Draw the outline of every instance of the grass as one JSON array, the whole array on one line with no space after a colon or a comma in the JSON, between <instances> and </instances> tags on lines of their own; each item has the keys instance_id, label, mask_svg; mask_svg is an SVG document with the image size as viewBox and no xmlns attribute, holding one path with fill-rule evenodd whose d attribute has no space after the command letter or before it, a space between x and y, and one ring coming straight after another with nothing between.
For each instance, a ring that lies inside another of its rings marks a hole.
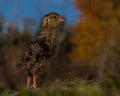
<instances>
[{"instance_id":1,"label":"grass","mask_svg":"<svg viewBox=\"0 0 120 96\"><path fill-rule=\"evenodd\" d=\"M108 79L101 81L87 80L76 79L72 80L66 80L59 84L55 82L48 85L46 85L41 88L37 90L30 90L23 88L20 90L19 95L11 95L14 96L120 96L120 81L115 79L116 80L112 79ZM4 93L3 91L4 95L2 96L8 96L9 91L8 88Z\"/></svg>"}]
</instances>

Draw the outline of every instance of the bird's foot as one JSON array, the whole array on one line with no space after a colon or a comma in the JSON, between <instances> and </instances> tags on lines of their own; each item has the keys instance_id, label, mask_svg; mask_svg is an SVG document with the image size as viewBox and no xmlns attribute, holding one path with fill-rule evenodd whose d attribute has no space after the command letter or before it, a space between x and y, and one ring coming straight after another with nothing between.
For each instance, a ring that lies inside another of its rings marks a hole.
<instances>
[{"instance_id":1,"label":"bird's foot","mask_svg":"<svg viewBox=\"0 0 120 96\"><path fill-rule=\"evenodd\" d=\"M38 87L34 85L32 85L28 88L32 88L37 89Z\"/></svg>"}]
</instances>

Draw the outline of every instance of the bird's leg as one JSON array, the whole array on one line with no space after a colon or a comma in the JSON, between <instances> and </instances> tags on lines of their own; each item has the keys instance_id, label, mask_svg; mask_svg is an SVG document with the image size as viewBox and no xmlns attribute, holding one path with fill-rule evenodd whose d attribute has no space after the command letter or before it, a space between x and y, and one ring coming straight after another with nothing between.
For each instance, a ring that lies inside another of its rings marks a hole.
<instances>
[{"instance_id":1,"label":"bird's leg","mask_svg":"<svg viewBox=\"0 0 120 96\"><path fill-rule=\"evenodd\" d=\"M33 76L31 72L29 71L28 72L27 84L27 88L30 88L31 83Z\"/></svg>"},{"instance_id":2,"label":"bird's leg","mask_svg":"<svg viewBox=\"0 0 120 96\"><path fill-rule=\"evenodd\" d=\"M28 75L27 82L27 88L30 88L31 81L32 79L32 75Z\"/></svg>"},{"instance_id":3,"label":"bird's leg","mask_svg":"<svg viewBox=\"0 0 120 96\"><path fill-rule=\"evenodd\" d=\"M33 84L32 88L37 88L37 85L38 75L35 71L33 74Z\"/></svg>"}]
</instances>

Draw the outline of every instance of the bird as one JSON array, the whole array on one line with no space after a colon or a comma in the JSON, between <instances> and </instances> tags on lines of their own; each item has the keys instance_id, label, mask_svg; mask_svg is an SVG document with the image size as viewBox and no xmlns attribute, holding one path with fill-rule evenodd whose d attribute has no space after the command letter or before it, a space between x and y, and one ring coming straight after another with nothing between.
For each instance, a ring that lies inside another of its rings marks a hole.
<instances>
[{"instance_id":1,"label":"bird","mask_svg":"<svg viewBox=\"0 0 120 96\"><path fill-rule=\"evenodd\" d=\"M63 17L59 14L55 12L51 12L51 13L45 15L42 20L40 30L41 28L41 30L36 37L34 41L33 41L27 46L23 55L19 64L17 65L19 69L21 69L26 70L28 74L27 81L27 88L38 88L38 74L43 71L46 71L47 68L50 64L52 58L55 54L56 50L57 52L58 42L59 42L57 36L57 28L65 21ZM32 81L32 86L31 84Z\"/></svg>"}]
</instances>

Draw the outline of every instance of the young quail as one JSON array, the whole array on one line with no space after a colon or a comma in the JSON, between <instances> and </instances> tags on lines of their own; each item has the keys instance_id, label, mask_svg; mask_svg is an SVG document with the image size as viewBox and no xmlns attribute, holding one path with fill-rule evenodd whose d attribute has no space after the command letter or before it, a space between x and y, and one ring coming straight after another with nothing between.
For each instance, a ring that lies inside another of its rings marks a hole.
<instances>
[{"instance_id":1,"label":"young quail","mask_svg":"<svg viewBox=\"0 0 120 96\"><path fill-rule=\"evenodd\" d=\"M63 22L64 22L64 20L58 13L52 12L54 13L50 13L44 16L41 24L41 31L38 35L35 41L31 42L29 46L27 47L25 52L20 63L19 64L19 68L26 70L27 70L28 74L27 85L28 88L32 87L35 88L39 87L37 85L38 73L44 71L49 64L51 59L55 53L55 52L57 48L58 43L56 30L59 25ZM32 80L33 78L33 84L32 86L30 85Z\"/></svg>"}]
</instances>

